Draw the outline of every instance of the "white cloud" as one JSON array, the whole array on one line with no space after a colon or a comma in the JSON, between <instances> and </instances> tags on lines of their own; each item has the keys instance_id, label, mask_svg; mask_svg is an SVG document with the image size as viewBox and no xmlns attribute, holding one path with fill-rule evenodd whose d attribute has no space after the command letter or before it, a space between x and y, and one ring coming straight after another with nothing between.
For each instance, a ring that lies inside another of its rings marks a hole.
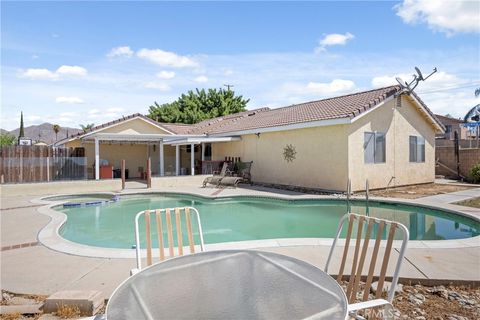
<instances>
[{"instance_id":1,"label":"white cloud","mask_svg":"<svg viewBox=\"0 0 480 320\"><path fill-rule=\"evenodd\" d=\"M171 79L175 77L175 72L171 71L162 71L158 73L155 75L159 78L164 79Z\"/></svg>"},{"instance_id":2,"label":"white cloud","mask_svg":"<svg viewBox=\"0 0 480 320\"><path fill-rule=\"evenodd\" d=\"M444 71L439 71L441 72L437 72L425 81L420 82L418 86L418 92L433 90L439 90L448 88L461 86L470 82L468 80L460 79L456 75L450 74ZM399 84L395 79L397 76L405 82L410 83L413 79L413 74L400 73L392 76L388 75L378 76L373 78L371 82L372 87L376 88Z\"/></svg>"},{"instance_id":3,"label":"white cloud","mask_svg":"<svg viewBox=\"0 0 480 320\"><path fill-rule=\"evenodd\" d=\"M87 75L87 71L84 67L74 66L62 65L54 72L44 68L39 68L37 69L31 68L21 72L19 76L24 78L28 78L32 80L57 80L63 76L78 76L82 77Z\"/></svg>"},{"instance_id":4,"label":"white cloud","mask_svg":"<svg viewBox=\"0 0 480 320\"><path fill-rule=\"evenodd\" d=\"M60 75L75 76L84 76L87 74L87 70L85 68L78 66L74 66L62 65L56 70L56 74Z\"/></svg>"},{"instance_id":5,"label":"white cloud","mask_svg":"<svg viewBox=\"0 0 480 320\"><path fill-rule=\"evenodd\" d=\"M403 3L395 5L394 8L397 12L397 15L401 17L405 23L409 24L426 23L431 30L447 33L448 36L458 33L467 33L469 32L480 33L480 2L468 0L444 1L420 0L404 0Z\"/></svg>"},{"instance_id":6,"label":"white cloud","mask_svg":"<svg viewBox=\"0 0 480 320\"><path fill-rule=\"evenodd\" d=\"M327 95L347 92L352 90L356 87L354 82L350 80L335 79L329 83L309 82L306 86L306 90L313 93L317 93L321 95Z\"/></svg>"},{"instance_id":7,"label":"white cloud","mask_svg":"<svg viewBox=\"0 0 480 320\"><path fill-rule=\"evenodd\" d=\"M315 49L316 53L325 51L328 46L343 45L344 45L349 41L355 38L355 36L348 32L344 34L328 34L323 37L319 42L319 46Z\"/></svg>"},{"instance_id":8,"label":"white cloud","mask_svg":"<svg viewBox=\"0 0 480 320\"><path fill-rule=\"evenodd\" d=\"M134 53L130 48L129 46L119 46L121 47L112 48L110 52L107 55L107 57L112 58L119 57L123 57L130 58Z\"/></svg>"},{"instance_id":9,"label":"white cloud","mask_svg":"<svg viewBox=\"0 0 480 320\"><path fill-rule=\"evenodd\" d=\"M163 83L149 82L145 84L144 87L150 89L156 89L162 91L167 91L171 90L171 87L168 85Z\"/></svg>"},{"instance_id":10,"label":"white cloud","mask_svg":"<svg viewBox=\"0 0 480 320\"><path fill-rule=\"evenodd\" d=\"M55 99L56 103L74 104L81 104L85 102L80 98L78 97L70 97L60 96L62 97L58 97Z\"/></svg>"},{"instance_id":11,"label":"white cloud","mask_svg":"<svg viewBox=\"0 0 480 320\"><path fill-rule=\"evenodd\" d=\"M37 80L48 79L53 80L57 78L58 76L53 72L47 69L27 69L26 71L22 72L20 76L26 78L28 78L32 80Z\"/></svg>"},{"instance_id":12,"label":"white cloud","mask_svg":"<svg viewBox=\"0 0 480 320\"><path fill-rule=\"evenodd\" d=\"M208 78L206 76L202 75L197 77L193 80L196 82L200 83L204 83L208 82Z\"/></svg>"},{"instance_id":13,"label":"white cloud","mask_svg":"<svg viewBox=\"0 0 480 320\"><path fill-rule=\"evenodd\" d=\"M199 64L195 61L189 57L179 55L173 52L164 51L160 49L147 49L145 48L138 51L137 54L139 58L147 60L155 64L162 66L174 67L178 68L187 67L195 67Z\"/></svg>"}]
</instances>

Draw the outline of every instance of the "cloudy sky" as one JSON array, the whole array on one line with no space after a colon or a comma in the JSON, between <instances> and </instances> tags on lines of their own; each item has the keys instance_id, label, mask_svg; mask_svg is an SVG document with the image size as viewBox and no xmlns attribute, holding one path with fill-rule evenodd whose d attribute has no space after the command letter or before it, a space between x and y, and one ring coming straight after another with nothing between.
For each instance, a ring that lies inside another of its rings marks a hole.
<instances>
[{"instance_id":1,"label":"cloudy sky","mask_svg":"<svg viewBox=\"0 0 480 320\"><path fill-rule=\"evenodd\" d=\"M25 126L47 122L73 127L90 123L100 124L136 112L147 113L149 104L173 101L182 93L195 88L218 88L230 83L236 92L250 99L249 109L267 106L272 108L395 84L396 75L409 81L416 65L427 75L435 66L439 71L415 90L434 112L461 117L480 100L474 96L474 89L480 87L480 1L446 1L406 0L394 2L163 2L1 2L1 128L12 129L18 127L20 111L24 112Z\"/></svg>"}]
</instances>

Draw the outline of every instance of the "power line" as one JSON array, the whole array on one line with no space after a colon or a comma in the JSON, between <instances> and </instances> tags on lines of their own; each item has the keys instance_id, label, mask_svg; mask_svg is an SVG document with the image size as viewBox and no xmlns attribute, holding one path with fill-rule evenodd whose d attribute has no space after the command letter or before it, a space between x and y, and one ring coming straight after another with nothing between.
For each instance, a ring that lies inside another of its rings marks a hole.
<instances>
[{"instance_id":1,"label":"power line","mask_svg":"<svg viewBox=\"0 0 480 320\"><path fill-rule=\"evenodd\" d=\"M457 86L447 87L439 89L436 89L424 91L419 90L419 94L423 94L422 95L426 94L442 92L451 91L459 89L462 89L471 87L480 86L480 82L478 83L473 83L466 85Z\"/></svg>"}]
</instances>

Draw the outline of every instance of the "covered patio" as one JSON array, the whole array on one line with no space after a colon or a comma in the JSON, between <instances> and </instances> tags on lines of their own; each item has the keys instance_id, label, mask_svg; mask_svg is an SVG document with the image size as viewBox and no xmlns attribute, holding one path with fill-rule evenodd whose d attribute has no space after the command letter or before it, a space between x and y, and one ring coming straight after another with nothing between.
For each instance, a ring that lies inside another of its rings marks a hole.
<instances>
[{"instance_id":1,"label":"covered patio","mask_svg":"<svg viewBox=\"0 0 480 320\"><path fill-rule=\"evenodd\" d=\"M153 175L162 177L167 176L193 175L200 174L211 174L214 169L211 159L211 147L213 143L239 141L240 137L236 136L226 137L213 137L194 135L145 134L137 133L107 133L97 132L82 138L82 145L86 146L88 158L89 150L93 144L93 155L94 178L98 180L102 178L101 172L103 165L113 168L119 166L119 161L126 158L128 168L134 173L139 172L139 178L143 178L144 167L149 159L151 159ZM132 163L128 165L129 159Z\"/></svg>"}]
</instances>

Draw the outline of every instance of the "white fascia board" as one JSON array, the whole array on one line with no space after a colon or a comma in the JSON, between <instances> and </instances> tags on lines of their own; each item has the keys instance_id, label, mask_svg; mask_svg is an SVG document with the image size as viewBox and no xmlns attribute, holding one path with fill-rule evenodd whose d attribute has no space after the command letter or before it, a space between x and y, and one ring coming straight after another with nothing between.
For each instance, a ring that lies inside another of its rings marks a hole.
<instances>
[{"instance_id":1,"label":"white fascia board","mask_svg":"<svg viewBox=\"0 0 480 320\"><path fill-rule=\"evenodd\" d=\"M343 117L345 118L340 118L323 120L306 122L288 125L269 127L231 132L215 134L215 133L210 134L210 136L218 137L229 136L243 135L260 133L273 132L292 130L308 128L319 127L324 126L343 125L351 123L351 119L347 117Z\"/></svg>"},{"instance_id":2,"label":"white fascia board","mask_svg":"<svg viewBox=\"0 0 480 320\"><path fill-rule=\"evenodd\" d=\"M178 139L190 137L200 137L196 135L195 136L189 135L173 135L175 136L164 134L129 134L107 133L97 133L83 138L82 140L86 141L90 140L97 139L101 141L103 140L120 141L156 141L165 140L165 138L173 138Z\"/></svg>"},{"instance_id":3,"label":"white fascia board","mask_svg":"<svg viewBox=\"0 0 480 320\"><path fill-rule=\"evenodd\" d=\"M176 140L165 142L165 144L170 145L184 145L206 143L219 142L223 142L240 141L242 137L233 137L229 136L227 137L216 137L194 138L189 138Z\"/></svg>"},{"instance_id":4,"label":"white fascia board","mask_svg":"<svg viewBox=\"0 0 480 320\"><path fill-rule=\"evenodd\" d=\"M427 116L431 121L434 126L439 132L440 133L445 133L445 131L443 129L431 115L417 99L413 94L411 94L407 96L409 97L416 103L418 108L425 114L427 115Z\"/></svg>"}]
</instances>

